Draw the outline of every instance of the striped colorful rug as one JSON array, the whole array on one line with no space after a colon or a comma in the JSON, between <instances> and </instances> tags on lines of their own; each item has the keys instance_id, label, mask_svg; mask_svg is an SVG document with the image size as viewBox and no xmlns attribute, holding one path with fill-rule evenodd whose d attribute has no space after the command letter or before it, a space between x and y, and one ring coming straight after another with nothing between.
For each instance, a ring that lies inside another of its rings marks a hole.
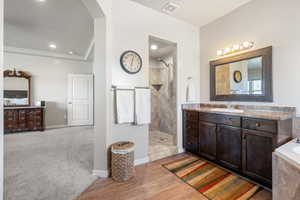
<instances>
[{"instance_id":1,"label":"striped colorful rug","mask_svg":"<svg viewBox=\"0 0 300 200\"><path fill-rule=\"evenodd\" d=\"M194 188L205 196L211 200L248 200L261 188L257 185L245 180L238 176L226 171L219 167L197 157L193 156L188 156L164 165L163 166L173 173L182 180Z\"/></svg>"}]
</instances>

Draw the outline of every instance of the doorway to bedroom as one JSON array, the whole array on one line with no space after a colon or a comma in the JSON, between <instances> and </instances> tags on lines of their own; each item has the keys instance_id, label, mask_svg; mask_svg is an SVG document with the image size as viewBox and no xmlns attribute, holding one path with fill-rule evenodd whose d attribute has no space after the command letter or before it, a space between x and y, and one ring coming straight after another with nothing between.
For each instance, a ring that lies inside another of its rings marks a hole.
<instances>
[{"instance_id":1,"label":"doorway to bedroom","mask_svg":"<svg viewBox=\"0 0 300 200\"><path fill-rule=\"evenodd\" d=\"M4 7L4 114L4 159L5 199L15 200L49 199L74 199L98 178L92 174L94 159L94 144L95 140L94 127L94 93L93 84L95 71L94 49L98 48L94 39L95 23L94 17L87 6L87 1L76 0L72 1L66 0L53 1L27 0L22 1L16 0L4 0Z\"/></svg>"}]
</instances>

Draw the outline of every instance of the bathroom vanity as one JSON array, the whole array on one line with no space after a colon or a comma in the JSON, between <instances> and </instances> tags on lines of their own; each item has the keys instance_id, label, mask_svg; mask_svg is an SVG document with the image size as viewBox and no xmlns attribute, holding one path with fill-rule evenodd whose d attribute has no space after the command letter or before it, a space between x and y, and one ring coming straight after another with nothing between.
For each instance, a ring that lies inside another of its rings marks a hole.
<instances>
[{"instance_id":1,"label":"bathroom vanity","mask_svg":"<svg viewBox=\"0 0 300 200\"><path fill-rule=\"evenodd\" d=\"M295 113L295 108L281 107L235 106L235 109L226 109L226 105L206 104L195 104L191 105L183 105L183 143L186 151L193 153L253 180L270 188L272 184L272 152L281 145L291 140L292 134L292 119Z\"/></svg>"}]
</instances>

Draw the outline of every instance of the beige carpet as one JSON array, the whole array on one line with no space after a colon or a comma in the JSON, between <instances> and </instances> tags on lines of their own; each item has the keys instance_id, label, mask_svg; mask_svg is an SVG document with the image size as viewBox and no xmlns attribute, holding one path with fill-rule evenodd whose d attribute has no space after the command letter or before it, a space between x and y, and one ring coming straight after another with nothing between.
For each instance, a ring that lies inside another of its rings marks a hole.
<instances>
[{"instance_id":1,"label":"beige carpet","mask_svg":"<svg viewBox=\"0 0 300 200\"><path fill-rule=\"evenodd\" d=\"M9 135L5 135L5 200L71 200L76 197L91 184L97 179L92 175L93 159L93 129L89 127L78 127L76 128L69 128L48 130L44 132L35 132Z\"/></svg>"}]
</instances>

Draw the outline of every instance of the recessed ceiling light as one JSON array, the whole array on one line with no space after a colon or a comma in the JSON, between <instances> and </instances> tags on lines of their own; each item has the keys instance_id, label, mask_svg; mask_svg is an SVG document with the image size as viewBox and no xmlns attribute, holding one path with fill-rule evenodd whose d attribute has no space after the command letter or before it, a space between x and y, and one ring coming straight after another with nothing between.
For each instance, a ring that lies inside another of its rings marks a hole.
<instances>
[{"instance_id":1,"label":"recessed ceiling light","mask_svg":"<svg viewBox=\"0 0 300 200\"><path fill-rule=\"evenodd\" d=\"M49 43L49 47L52 49L56 49L57 48L56 44L51 43L50 45Z\"/></svg>"},{"instance_id":2,"label":"recessed ceiling light","mask_svg":"<svg viewBox=\"0 0 300 200\"><path fill-rule=\"evenodd\" d=\"M69 51L69 54L72 55L75 53L73 51Z\"/></svg>"},{"instance_id":3,"label":"recessed ceiling light","mask_svg":"<svg viewBox=\"0 0 300 200\"><path fill-rule=\"evenodd\" d=\"M47 0L35 0L38 2L45 2Z\"/></svg>"},{"instance_id":4,"label":"recessed ceiling light","mask_svg":"<svg viewBox=\"0 0 300 200\"><path fill-rule=\"evenodd\" d=\"M155 44L152 44L150 48L152 49L150 50L157 50L158 48L159 47Z\"/></svg>"}]
</instances>

